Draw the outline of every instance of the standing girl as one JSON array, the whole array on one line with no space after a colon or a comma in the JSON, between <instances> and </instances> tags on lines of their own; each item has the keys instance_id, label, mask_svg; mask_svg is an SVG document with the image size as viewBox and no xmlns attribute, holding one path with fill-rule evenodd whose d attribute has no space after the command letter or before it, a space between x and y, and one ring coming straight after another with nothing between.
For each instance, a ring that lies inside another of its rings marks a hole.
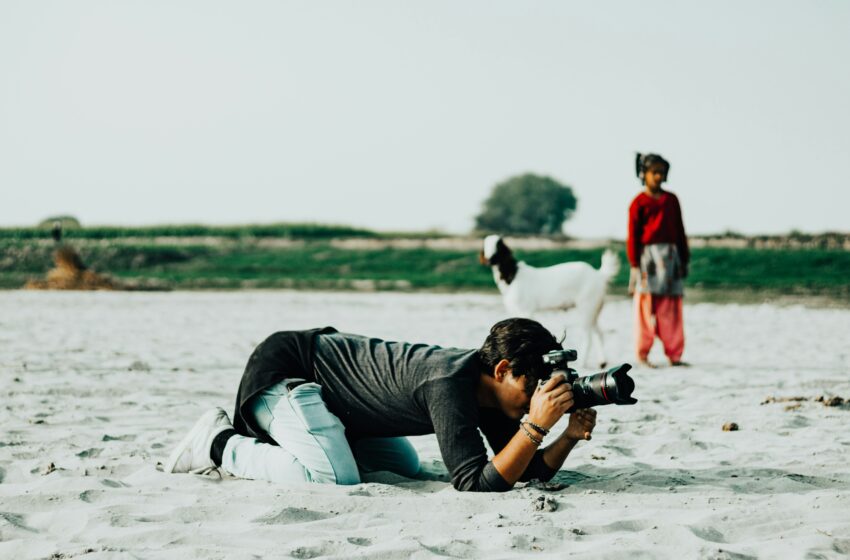
<instances>
[{"instance_id":1,"label":"standing girl","mask_svg":"<svg viewBox=\"0 0 850 560\"><path fill-rule=\"evenodd\" d=\"M656 335L661 339L666 355L673 366L686 365L680 360L684 349L684 335L682 313L683 279L687 276L690 255L678 198L672 193L661 188L667 178L671 164L658 154L637 154L636 173L645 188L630 204L627 243L627 253L631 268L629 293L634 295L637 360L643 365L651 367L647 359Z\"/></svg>"}]
</instances>

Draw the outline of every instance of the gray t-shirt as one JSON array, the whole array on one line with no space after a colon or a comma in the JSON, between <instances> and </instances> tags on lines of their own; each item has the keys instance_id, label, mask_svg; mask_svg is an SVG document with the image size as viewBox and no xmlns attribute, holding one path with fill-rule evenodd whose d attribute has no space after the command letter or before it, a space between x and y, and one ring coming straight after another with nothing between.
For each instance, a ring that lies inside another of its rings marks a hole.
<instances>
[{"instance_id":1,"label":"gray t-shirt","mask_svg":"<svg viewBox=\"0 0 850 560\"><path fill-rule=\"evenodd\" d=\"M323 397L329 408L344 424L349 438L419 435L432 433L436 435L443 460L456 489L475 491L505 491L511 487L501 476L489 460L479 427L497 454L519 429L518 423L495 409L480 409L475 394L482 368L475 351L390 341L337 332L321 332L313 338L313 372L316 382L323 386ZM547 480L556 472L546 466L539 450L521 479L539 478Z\"/></svg>"}]
</instances>

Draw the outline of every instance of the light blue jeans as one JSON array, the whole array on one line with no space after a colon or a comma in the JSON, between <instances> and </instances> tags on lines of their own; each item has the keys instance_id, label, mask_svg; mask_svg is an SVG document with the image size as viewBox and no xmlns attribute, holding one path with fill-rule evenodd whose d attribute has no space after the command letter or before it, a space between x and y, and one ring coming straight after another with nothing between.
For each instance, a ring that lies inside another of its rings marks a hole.
<instances>
[{"instance_id":1,"label":"light blue jeans","mask_svg":"<svg viewBox=\"0 0 850 560\"><path fill-rule=\"evenodd\" d=\"M291 389L286 386L297 379L288 379L269 388L252 399L250 409L257 423L278 445L271 445L250 437L235 435L228 440L222 456L222 469L240 478L265 480L284 484L309 482L337 484L359 484L361 472L389 471L411 478L418 473L420 466L418 454L405 437L359 439L352 450L345 436L343 424L327 407L321 396L322 387L315 383L304 383Z\"/></svg>"}]
</instances>

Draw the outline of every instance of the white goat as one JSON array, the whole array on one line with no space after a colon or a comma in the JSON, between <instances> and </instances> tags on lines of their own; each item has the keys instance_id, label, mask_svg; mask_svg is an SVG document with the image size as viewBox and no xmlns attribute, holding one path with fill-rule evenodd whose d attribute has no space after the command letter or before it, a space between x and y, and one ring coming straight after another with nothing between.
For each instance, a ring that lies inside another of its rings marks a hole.
<instances>
[{"instance_id":1,"label":"white goat","mask_svg":"<svg viewBox=\"0 0 850 560\"><path fill-rule=\"evenodd\" d=\"M584 360L585 365L591 364L589 352L593 345L600 360L595 365L605 366L606 360L602 332L598 324L598 319L603 303L609 281L619 270L619 259L613 251L607 250L603 253L601 266L598 270L583 262L568 262L542 268L538 268L517 260L499 235L489 235L484 240L483 250L480 254L480 262L492 268L495 281L502 295L504 304L509 315L530 318L538 311L575 308L580 327L584 330L582 343L578 348L580 360Z\"/></svg>"}]
</instances>

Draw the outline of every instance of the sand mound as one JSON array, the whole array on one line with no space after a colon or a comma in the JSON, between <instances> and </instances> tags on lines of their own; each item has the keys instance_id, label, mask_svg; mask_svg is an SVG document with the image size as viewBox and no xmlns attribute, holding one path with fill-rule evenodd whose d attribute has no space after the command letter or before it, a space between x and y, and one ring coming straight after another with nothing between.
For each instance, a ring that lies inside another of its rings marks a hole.
<instances>
[{"instance_id":1,"label":"sand mound","mask_svg":"<svg viewBox=\"0 0 850 560\"><path fill-rule=\"evenodd\" d=\"M30 280L25 284L24 289L43 290L122 290L131 288L114 280L106 275L100 274L87 268L78 253L70 246L62 245L54 253L54 268L49 270L44 280Z\"/></svg>"},{"instance_id":2,"label":"sand mound","mask_svg":"<svg viewBox=\"0 0 850 560\"><path fill-rule=\"evenodd\" d=\"M54 253L54 261L55 267L48 272L45 280L31 280L26 283L25 289L57 290L111 290L122 289L121 285L107 276L100 274L88 269L77 252L69 246L63 244Z\"/></svg>"}]
</instances>

